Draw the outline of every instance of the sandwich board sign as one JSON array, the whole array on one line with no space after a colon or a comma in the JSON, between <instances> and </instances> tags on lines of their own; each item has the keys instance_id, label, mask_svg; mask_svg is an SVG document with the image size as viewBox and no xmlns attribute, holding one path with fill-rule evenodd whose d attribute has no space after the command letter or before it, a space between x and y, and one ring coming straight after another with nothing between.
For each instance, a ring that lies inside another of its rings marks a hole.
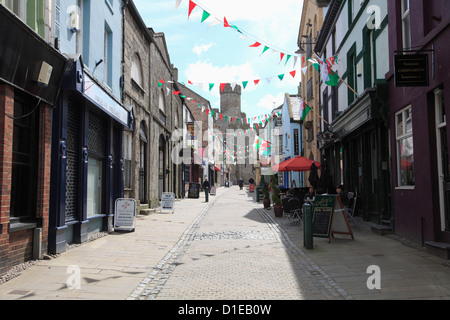
<instances>
[{"instance_id":1,"label":"sandwich board sign","mask_svg":"<svg viewBox=\"0 0 450 320\"><path fill-rule=\"evenodd\" d=\"M118 231L128 231L133 232L135 231L136 211L136 200L132 199L117 199L115 203L114 229Z\"/></svg>"},{"instance_id":2,"label":"sandwich board sign","mask_svg":"<svg viewBox=\"0 0 450 320\"><path fill-rule=\"evenodd\" d=\"M354 240L354 236L340 198L338 195L322 195L315 198L312 227L313 237L328 238L330 242L334 234L341 234L350 235Z\"/></svg>"},{"instance_id":3,"label":"sandwich board sign","mask_svg":"<svg viewBox=\"0 0 450 320\"><path fill-rule=\"evenodd\" d=\"M164 211L172 211L173 214L174 212L174 208L175 194L173 193L163 193L161 197L161 212Z\"/></svg>"}]
</instances>

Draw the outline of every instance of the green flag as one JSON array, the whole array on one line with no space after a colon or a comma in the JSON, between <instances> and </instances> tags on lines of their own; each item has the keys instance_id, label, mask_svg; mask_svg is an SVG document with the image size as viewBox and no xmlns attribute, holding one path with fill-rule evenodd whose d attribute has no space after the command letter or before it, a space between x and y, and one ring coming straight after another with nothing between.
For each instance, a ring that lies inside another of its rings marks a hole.
<instances>
[{"instance_id":1,"label":"green flag","mask_svg":"<svg viewBox=\"0 0 450 320\"><path fill-rule=\"evenodd\" d=\"M304 104L304 107L301 119L302 120L304 121L311 110L311 109L308 105Z\"/></svg>"},{"instance_id":2,"label":"green flag","mask_svg":"<svg viewBox=\"0 0 450 320\"><path fill-rule=\"evenodd\" d=\"M208 19L210 15L207 11L203 11L203 14L201 22L202 23L207 19Z\"/></svg>"}]
</instances>

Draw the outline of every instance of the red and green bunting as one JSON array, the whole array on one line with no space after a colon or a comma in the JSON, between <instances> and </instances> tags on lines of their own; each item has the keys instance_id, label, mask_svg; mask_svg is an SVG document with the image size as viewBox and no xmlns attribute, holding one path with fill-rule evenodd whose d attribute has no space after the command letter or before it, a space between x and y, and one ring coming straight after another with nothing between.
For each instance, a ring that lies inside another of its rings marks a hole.
<instances>
[{"instance_id":1,"label":"red and green bunting","mask_svg":"<svg viewBox=\"0 0 450 320\"><path fill-rule=\"evenodd\" d=\"M226 17L220 18L213 16L198 3L194 2L193 0L189 0L188 11L188 20L195 8L199 8L203 11L202 14L201 23L202 23L209 19L213 20L210 25L221 24L226 28L230 28L233 29L241 34L245 35L249 37L255 37L250 34L242 30L235 25L229 23ZM262 51L261 55L268 51L270 49L280 53L280 63L286 56L286 61L285 66L292 56L296 57L295 58L294 67L296 62L299 55L295 53L286 53L285 51L274 49L268 45L264 45L263 51ZM262 46L262 42L256 42L248 47L256 48ZM178 8L182 0L176 0L175 10Z\"/></svg>"}]
</instances>

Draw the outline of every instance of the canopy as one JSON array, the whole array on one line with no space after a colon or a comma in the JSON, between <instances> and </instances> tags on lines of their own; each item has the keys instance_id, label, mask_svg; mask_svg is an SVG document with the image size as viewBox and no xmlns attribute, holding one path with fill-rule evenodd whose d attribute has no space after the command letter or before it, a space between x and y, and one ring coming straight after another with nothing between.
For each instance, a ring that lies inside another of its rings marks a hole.
<instances>
[{"instance_id":1,"label":"canopy","mask_svg":"<svg viewBox=\"0 0 450 320\"><path fill-rule=\"evenodd\" d=\"M300 156L296 156L295 158L290 159L283 162L278 165L273 166L273 170L276 171L292 171L301 172L310 171L312 163L313 164L314 163L318 169L321 169L321 163L305 158Z\"/></svg>"}]
</instances>

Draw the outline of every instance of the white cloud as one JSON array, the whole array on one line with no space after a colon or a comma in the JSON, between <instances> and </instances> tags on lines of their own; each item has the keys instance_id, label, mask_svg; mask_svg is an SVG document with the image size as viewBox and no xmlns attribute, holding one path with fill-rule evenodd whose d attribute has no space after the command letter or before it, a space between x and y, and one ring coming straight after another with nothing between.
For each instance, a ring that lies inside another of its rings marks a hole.
<instances>
[{"instance_id":1,"label":"white cloud","mask_svg":"<svg viewBox=\"0 0 450 320\"><path fill-rule=\"evenodd\" d=\"M285 95L285 93L280 92L275 96L271 94L268 94L264 96L264 97L260 99L257 105L260 108L264 110L264 112L269 112L278 107L284 103Z\"/></svg>"},{"instance_id":2,"label":"white cloud","mask_svg":"<svg viewBox=\"0 0 450 320\"><path fill-rule=\"evenodd\" d=\"M185 71L185 75L187 79L195 83L218 83L225 82L229 83L246 81L250 79L255 79L257 78L250 63L245 63L241 65L232 65L216 66L210 62L204 61L196 61L198 62L189 65Z\"/></svg>"},{"instance_id":3,"label":"white cloud","mask_svg":"<svg viewBox=\"0 0 450 320\"><path fill-rule=\"evenodd\" d=\"M217 45L214 43L208 43L210 44L199 45L195 45L192 51L199 56L203 53L204 53L208 52L211 48L212 47Z\"/></svg>"}]
</instances>

